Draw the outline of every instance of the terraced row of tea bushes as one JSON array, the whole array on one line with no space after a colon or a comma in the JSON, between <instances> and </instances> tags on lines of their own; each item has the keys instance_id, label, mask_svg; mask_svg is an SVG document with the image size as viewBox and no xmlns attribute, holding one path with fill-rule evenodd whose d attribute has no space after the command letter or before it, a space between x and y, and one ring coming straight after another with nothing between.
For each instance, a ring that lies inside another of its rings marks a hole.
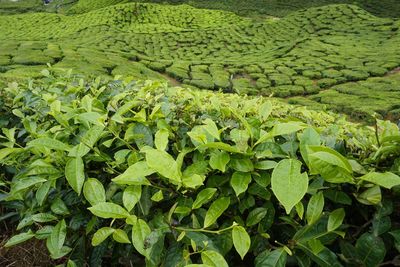
<instances>
[{"instance_id":1,"label":"terraced row of tea bushes","mask_svg":"<svg viewBox=\"0 0 400 267\"><path fill-rule=\"evenodd\" d=\"M256 23L228 12L199 10L188 6L173 6L127 3L96 10L88 13L71 16L42 13L4 17L0 26L0 77L33 76L48 63L64 68L74 68L76 73L111 76L119 74L132 75L136 78L168 79L175 84L181 83L203 89L221 90L246 94L274 95L281 98L313 95L336 85L381 76L400 65L399 34L399 20L377 18L353 5L334 5L299 11L280 20L268 20Z\"/></svg>"},{"instance_id":2,"label":"terraced row of tea bushes","mask_svg":"<svg viewBox=\"0 0 400 267\"><path fill-rule=\"evenodd\" d=\"M378 113L383 117L389 118L394 121L400 120L400 75L397 70L385 77L370 78L364 81L347 83L335 86L330 89L311 96L306 99L302 98L290 98L290 103L305 104L304 101L311 101L306 104L311 106L321 104L325 105L334 110L345 113L350 114L351 117L366 121L367 120L371 120L371 111Z\"/></svg>"},{"instance_id":3,"label":"terraced row of tea bushes","mask_svg":"<svg viewBox=\"0 0 400 267\"><path fill-rule=\"evenodd\" d=\"M291 106L263 98L168 87L158 82L141 83L130 79L103 81L99 78L91 82L66 76L54 77L51 69L42 72L46 78L26 84L11 83L1 90L0 121L1 125L0 146L0 203L3 207L0 219L17 228L18 233L7 241L6 248L34 238L45 241L50 255L64 266L104 265L141 266L212 266L221 267L242 265L257 266L363 266L369 267L396 262L400 251L399 199L400 171L400 132L398 127L390 122L378 121L376 129L347 122L337 115Z\"/></svg>"},{"instance_id":4,"label":"terraced row of tea bushes","mask_svg":"<svg viewBox=\"0 0 400 267\"><path fill-rule=\"evenodd\" d=\"M340 0L306 0L296 1L292 0L286 1L262 0L249 0L244 2L240 0L225 0L221 1L201 0L192 1L184 0L171 0L167 1L159 0L140 0L135 2L144 2L166 4L188 4L198 8L224 10L234 12L240 15L250 16L267 15L279 17L283 17L300 9L322 6L332 4L355 4L377 16L384 17L400 17L400 6L396 0L371 1L355 0L357 1L347 0L346 1ZM77 4L70 9L69 12L74 13L83 13L91 11L94 9L107 7L114 4L130 2L127 0L118 0L108 1L102 0L98 1L92 0L79 0Z\"/></svg>"}]
</instances>

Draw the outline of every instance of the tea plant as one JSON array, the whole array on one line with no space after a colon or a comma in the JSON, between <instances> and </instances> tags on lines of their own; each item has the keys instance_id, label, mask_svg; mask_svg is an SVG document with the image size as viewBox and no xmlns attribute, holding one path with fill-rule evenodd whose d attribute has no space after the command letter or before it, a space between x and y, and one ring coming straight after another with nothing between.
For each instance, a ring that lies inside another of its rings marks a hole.
<instances>
[{"instance_id":1,"label":"tea plant","mask_svg":"<svg viewBox=\"0 0 400 267\"><path fill-rule=\"evenodd\" d=\"M16 223L18 232L5 246L12 246L33 238L45 240L50 256L69 266L120 264L143 266L236 266L243 264L258 266L372 266L397 263L400 244L399 215L397 210L400 179L400 132L397 126L387 121L378 121L376 127L366 127L348 122L336 115L288 105L262 97L257 98L170 87L160 82L138 82L128 78L117 77L113 80L97 79L90 81L72 77L67 73L57 77L51 69L42 72L44 79L26 84L11 83L0 91L2 96L0 113L2 130L0 155L1 171L1 205L6 208L5 218Z\"/></svg>"}]
</instances>

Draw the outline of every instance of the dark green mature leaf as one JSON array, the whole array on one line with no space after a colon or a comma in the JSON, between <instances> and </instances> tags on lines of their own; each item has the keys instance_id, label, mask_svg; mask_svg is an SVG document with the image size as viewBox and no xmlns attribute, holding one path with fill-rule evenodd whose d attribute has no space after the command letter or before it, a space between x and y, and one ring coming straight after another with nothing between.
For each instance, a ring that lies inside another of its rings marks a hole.
<instances>
[{"instance_id":1,"label":"dark green mature leaf","mask_svg":"<svg viewBox=\"0 0 400 267\"><path fill-rule=\"evenodd\" d=\"M206 228L210 226L217 221L217 220L229 206L230 202L230 198L226 197L222 197L213 202L207 212L205 216L204 223L204 228Z\"/></svg>"},{"instance_id":2,"label":"dark green mature leaf","mask_svg":"<svg viewBox=\"0 0 400 267\"><path fill-rule=\"evenodd\" d=\"M110 218L114 219L121 218L125 218L129 216L129 214L125 209L118 205L113 203L105 202L101 202L103 203L96 204L95 206L88 208L93 214L99 217L104 218Z\"/></svg>"},{"instance_id":3,"label":"dark green mature leaf","mask_svg":"<svg viewBox=\"0 0 400 267\"><path fill-rule=\"evenodd\" d=\"M310 247L301 243L298 243L298 247L309 257L312 258L310 259L319 265L317 266L326 267L341 267L342 265L337 258L337 257L333 252L326 248L324 248L317 253L314 253Z\"/></svg>"},{"instance_id":4,"label":"dark green mature leaf","mask_svg":"<svg viewBox=\"0 0 400 267\"><path fill-rule=\"evenodd\" d=\"M360 259L366 267L371 267L376 266L384 260L386 253L385 245L381 238L369 233L364 233L357 241L355 246Z\"/></svg>"},{"instance_id":5,"label":"dark green mature leaf","mask_svg":"<svg viewBox=\"0 0 400 267\"><path fill-rule=\"evenodd\" d=\"M340 227L343 222L345 216L345 212L343 208L342 208L334 210L330 214L328 220L327 230L328 232L336 230L339 226Z\"/></svg>"},{"instance_id":6,"label":"dark green mature leaf","mask_svg":"<svg viewBox=\"0 0 400 267\"><path fill-rule=\"evenodd\" d=\"M42 137L44 138L39 138L31 141L27 143L27 146L30 147L34 147L47 148L56 150L67 151L67 152L71 150L70 146L62 142L55 139L50 138L46 137Z\"/></svg>"},{"instance_id":7,"label":"dark green mature leaf","mask_svg":"<svg viewBox=\"0 0 400 267\"><path fill-rule=\"evenodd\" d=\"M84 163L82 159L83 158L78 157L69 159L66 165L65 170L65 175L68 182L74 191L78 193L78 195L80 195L84 182L85 178L84 167Z\"/></svg>"},{"instance_id":8,"label":"dark green mature leaf","mask_svg":"<svg viewBox=\"0 0 400 267\"><path fill-rule=\"evenodd\" d=\"M267 215L268 211L268 209L260 207L252 210L249 214L246 220L246 225L248 226L252 226L257 224Z\"/></svg>"},{"instance_id":9,"label":"dark green mature leaf","mask_svg":"<svg viewBox=\"0 0 400 267\"><path fill-rule=\"evenodd\" d=\"M301 173L300 170L301 166L301 162L297 160L291 159L286 159L279 162L272 173L271 182L272 190L279 201L285 208L287 214L289 214L292 208L303 198L307 191L308 185L308 178L307 173Z\"/></svg>"},{"instance_id":10,"label":"dark green mature leaf","mask_svg":"<svg viewBox=\"0 0 400 267\"><path fill-rule=\"evenodd\" d=\"M232 235L233 243L235 247L236 250L242 259L243 259L245 255L246 255L250 248L251 242L249 234L246 231L242 226L234 226L232 230Z\"/></svg>"},{"instance_id":11,"label":"dark green mature leaf","mask_svg":"<svg viewBox=\"0 0 400 267\"><path fill-rule=\"evenodd\" d=\"M255 261L255 267L282 267L286 266L287 254L287 252L282 248L281 248L271 251L266 251L262 253L258 256L257 257Z\"/></svg>"},{"instance_id":12,"label":"dark green mature leaf","mask_svg":"<svg viewBox=\"0 0 400 267\"><path fill-rule=\"evenodd\" d=\"M306 218L309 225L310 225L317 221L320 217L322 213L324 205L324 198L322 192L319 192L311 197L308 204L306 214Z\"/></svg>"},{"instance_id":13,"label":"dark green mature leaf","mask_svg":"<svg viewBox=\"0 0 400 267\"><path fill-rule=\"evenodd\" d=\"M213 197L217 190L216 188L206 188L199 192L194 202L193 201L192 209L197 209L201 207L201 206L205 204Z\"/></svg>"}]
</instances>

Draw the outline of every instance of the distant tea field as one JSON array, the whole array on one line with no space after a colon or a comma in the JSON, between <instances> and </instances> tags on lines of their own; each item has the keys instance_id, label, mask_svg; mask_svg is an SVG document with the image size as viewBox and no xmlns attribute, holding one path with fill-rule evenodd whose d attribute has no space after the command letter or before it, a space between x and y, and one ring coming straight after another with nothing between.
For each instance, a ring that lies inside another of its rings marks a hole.
<instances>
[{"instance_id":1,"label":"distant tea field","mask_svg":"<svg viewBox=\"0 0 400 267\"><path fill-rule=\"evenodd\" d=\"M171 5L122 1L94 1L64 2L56 1L45 7L41 6L41 1L9 2L3 0L0 27L0 77L4 80L12 78L40 77L40 72L49 63L55 68L71 68L76 73L98 76L129 75L139 79L168 80L171 84L243 94L280 97L291 103L331 109L348 114L357 119L369 119L375 111L385 118L399 118L400 110L400 35L397 4L390 9L385 8L391 1L382 2L381 9L376 5L369 6L365 1L354 2L357 5L337 4L324 5L318 1L285 5L271 2L259 9L257 16L239 16L244 10L260 8L260 1L231 5L227 2L195 1L197 7L209 7L213 9L199 9L188 5ZM20 14L11 14L13 10L27 10L31 12ZM177 4L185 1L171 1Z\"/></svg>"}]
</instances>

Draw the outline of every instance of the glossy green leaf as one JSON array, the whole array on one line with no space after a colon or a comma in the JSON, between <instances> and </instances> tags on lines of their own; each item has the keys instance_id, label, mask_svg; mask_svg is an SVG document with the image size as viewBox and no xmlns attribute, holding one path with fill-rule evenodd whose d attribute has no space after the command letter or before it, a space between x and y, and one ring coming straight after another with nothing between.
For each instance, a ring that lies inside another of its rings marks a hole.
<instances>
[{"instance_id":1,"label":"glossy green leaf","mask_svg":"<svg viewBox=\"0 0 400 267\"><path fill-rule=\"evenodd\" d=\"M283 248L279 248L272 251L266 251L262 253L258 256L257 257L255 261L255 267L282 267L286 266L287 257L287 253Z\"/></svg>"},{"instance_id":2,"label":"glossy green leaf","mask_svg":"<svg viewBox=\"0 0 400 267\"><path fill-rule=\"evenodd\" d=\"M167 129L161 129L157 131L155 135L155 145L158 150L164 150L167 148L168 142L169 133Z\"/></svg>"},{"instance_id":3,"label":"glossy green leaf","mask_svg":"<svg viewBox=\"0 0 400 267\"><path fill-rule=\"evenodd\" d=\"M226 168L226 166L230 160L230 157L228 153L224 151L220 151L211 155L209 162L210 166L214 169L220 170L221 172L225 172Z\"/></svg>"},{"instance_id":4,"label":"glossy green leaf","mask_svg":"<svg viewBox=\"0 0 400 267\"><path fill-rule=\"evenodd\" d=\"M360 177L359 178L359 179L373 183L385 188L390 189L394 186L400 185L400 177L390 172L380 173L376 172L372 172Z\"/></svg>"},{"instance_id":5,"label":"glossy green leaf","mask_svg":"<svg viewBox=\"0 0 400 267\"><path fill-rule=\"evenodd\" d=\"M140 161L136 163L128 167L129 168L125 170L125 172L113 179L111 180L114 182L118 184L135 185L150 185L150 183L145 177L150 175L154 173L156 171L151 168L148 165L145 161Z\"/></svg>"},{"instance_id":6,"label":"glossy green leaf","mask_svg":"<svg viewBox=\"0 0 400 267\"><path fill-rule=\"evenodd\" d=\"M62 142L55 139L50 138L46 137L42 137L44 138L39 138L31 141L27 143L27 146L30 147L34 147L47 148L56 150L67 151L67 152L71 150L70 146Z\"/></svg>"},{"instance_id":7,"label":"glossy green leaf","mask_svg":"<svg viewBox=\"0 0 400 267\"><path fill-rule=\"evenodd\" d=\"M246 231L242 226L234 226L232 230L232 238L234 246L236 250L242 259L244 258L244 257L247 253L249 251L251 242L249 234Z\"/></svg>"},{"instance_id":8,"label":"glossy green leaf","mask_svg":"<svg viewBox=\"0 0 400 267\"><path fill-rule=\"evenodd\" d=\"M236 196L238 196L247 190L249 183L250 185L251 179L251 174L249 173L238 172L234 172L231 178L230 183L235 192Z\"/></svg>"},{"instance_id":9,"label":"glossy green leaf","mask_svg":"<svg viewBox=\"0 0 400 267\"><path fill-rule=\"evenodd\" d=\"M309 225L310 225L317 221L320 217L322 213L324 205L324 197L322 193L323 192L318 192L317 194L313 195L310 199L308 203L306 214L306 218Z\"/></svg>"},{"instance_id":10,"label":"glossy green leaf","mask_svg":"<svg viewBox=\"0 0 400 267\"><path fill-rule=\"evenodd\" d=\"M111 235L114 233L115 229L114 229L110 227L104 227L102 228L101 228L94 233L91 244L93 245L91 246L97 246L99 245Z\"/></svg>"},{"instance_id":11,"label":"glossy green leaf","mask_svg":"<svg viewBox=\"0 0 400 267\"><path fill-rule=\"evenodd\" d=\"M205 204L213 197L217 190L216 188L207 188L205 189L204 189L198 193L194 202L193 201L192 209L197 209L201 207L201 206Z\"/></svg>"},{"instance_id":12,"label":"glossy green leaf","mask_svg":"<svg viewBox=\"0 0 400 267\"><path fill-rule=\"evenodd\" d=\"M111 218L115 219L120 218L125 218L129 216L129 214L125 209L120 206L116 204L107 202L103 202L95 205L92 207L88 208L93 214L99 217L104 218Z\"/></svg>"},{"instance_id":13,"label":"glossy green leaf","mask_svg":"<svg viewBox=\"0 0 400 267\"><path fill-rule=\"evenodd\" d=\"M214 267L229 267L229 266L222 255L215 251L211 250L207 250L203 252L202 251L201 256L202 262L207 265Z\"/></svg>"},{"instance_id":14,"label":"glossy green leaf","mask_svg":"<svg viewBox=\"0 0 400 267\"><path fill-rule=\"evenodd\" d=\"M147 252L145 248L145 242L146 238L150 235L151 231L150 227L147 224L144 220L140 219L138 219L134 224L132 228L132 243L135 248L138 252L144 256L147 256Z\"/></svg>"},{"instance_id":15,"label":"glossy green leaf","mask_svg":"<svg viewBox=\"0 0 400 267\"><path fill-rule=\"evenodd\" d=\"M66 165L65 170L65 175L68 182L74 191L78 193L78 195L80 195L85 179L84 167L84 163L82 159L83 158L78 157L77 158L73 158L69 159Z\"/></svg>"},{"instance_id":16,"label":"glossy green leaf","mask_svg":"<svg viewBox=\"0 0 400 267\"><path fill-rule=\"evenodd\" d=\"M87 201L93 206L95 205L106 201L106 197L105 190L102 183L96 179L93 178L89 178L84 184L83 189L83 194Z\"/></svg>"},{"instance_id":17,"label":"glossy green leaf","mask_svg":"<svg viewBox=\"0 0 400 267\"><path fill-rule=\"evenodd\" d=\"M5 247L10 247L24 242L34 237L36 235L30 230L27 232L26 232L15 235L8 240L4 246Z\"/></svg>"},{"instance_id":18,"label":"glossy green leaf","mask_svg":"<svg viewBox=\"0 0 400 267\"><path fill-rule=\"evenodd\" d=\"M123 193L123 197L122 198L124 207L128 210L126 211L131 211L139 201L142 193L142 186L138 185L131 185L126 188Z\"/></svg>"},{"instance_id":19,"label":"glossy green leaf","mask_svg":"<svg viewBox=\"0 0 400 267\"><path fill-rule=\"evenodd\" d=\"M277 164L272 173L271 182L272 190L275 195L279 201L285 208L287 214L289 214L292 208L303 198L307 191L308 185L308 177L307 173L300 173L301 166L301 162L297 160L291 159L284 159Z\"/></svg>"},{"instance_id":20,"label":"glossy green leaf","mask_svg":"<svg viewBox=\"0 0 400 267\"><path fill-rule=\"evenodd\" d=\"M257 224L267 215L268 211L268 209L261 207L260 207L252 210L248 215L246 221L246 226L250 226L249 227Z\"/></svg>"},{"instance_id":21,"label":"glossy green leaf","mask_svg":"<svg viewBox=\"0 0 400 267\"><path fill-rule=\"evenodd\" d=\"M385 245L381 238L369 233L364 233L357 241L355 247L361 261L366 267L370 267L377 266L384 260L386 253Z\"/></svg>"},{"instance_id":22,"label":"glossy green leaf","mask_svg":"<svg viewBox=\"0 0 400 267\"><path fill-rule=\"evenodd\" d=\"M180 184L182 175L177 163L170 154L166 152L150 148L146 148L144 152L146 153L146 161L149 167L157 172L163 176L169 179L170 182L174 184Z\"/></svg>"},{"instance_id":23,"label":"glossy green leaf","mask_svg":"<svg viewBox=\"0 0 400 267\"><path fill-rule=\"evenodd\" d=\"M327 230L328 232L336 230L336 229L342 225L345 216L345 212L343 208L340 208L335 210L330 213L328 221Z\"/></svg>"},{"instance_id":24,"label":"glossy green leaf","mask_svg":"<svg viewBox=\"0 0 400 267\"><path fill-rule=\"evenodd\" d=\"M222 197L213 202L207 212L205 216L204 223L204 228L206 228L210 226L217 221L217 220L229 206L230 202L230 198L228 197Z\"/></svg>"},{"instance_id":25,"label":"glossy green leaf","mask_svg":"<svg viewBox=\"0 0 400 267\"><path fill-rule=\"evenodd\" d=\"M113 237L114 240L119 243L131 243L128 237L128 236L124 230L120 229L114 229L116 230L112 233Z\"/></svg>"}]
</instances>

